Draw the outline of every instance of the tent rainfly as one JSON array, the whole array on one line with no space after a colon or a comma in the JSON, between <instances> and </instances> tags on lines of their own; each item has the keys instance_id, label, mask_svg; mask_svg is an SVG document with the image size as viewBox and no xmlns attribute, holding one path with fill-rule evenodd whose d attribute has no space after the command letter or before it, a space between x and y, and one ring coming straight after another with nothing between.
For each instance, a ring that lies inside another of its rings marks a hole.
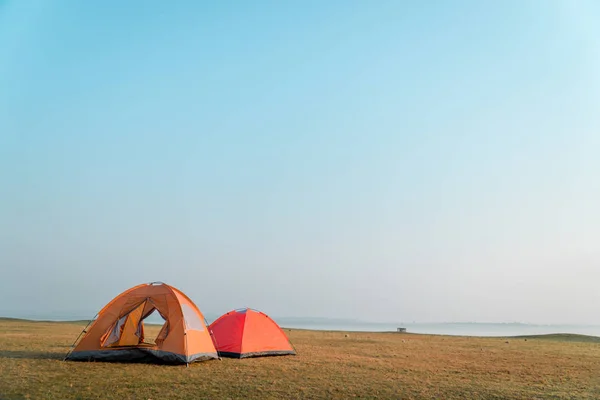
<instances>
[{"instance_id":1,"label":"tent rainfly","mask_svg":"<svg viewBox=\"0 0 600 400\"><path fill-rule=\"evenodd\" d=\"M212 323L209 328L212 332L215 343L220 356L238 358L278 355L296 355L295 351L282 329L270 318L262 312L250 309L238 309L225 314Z\"/></svg>"},{"instance_id":2,"label":"tent rainfly","mask_svg":"<svg viewBox=\"0 0 600 400\"><path fill-rule=\"evenodd\" d=\"M137 285L117 296L102 309L89 327L82 332L83 337L66 356L65 360L87 361L157 362L179 364L186 364L191 362L218 358L218 354L202 314L196 305L184 293L173 287L160 282ZM144 328L144 320L156 311L165 320L164 324L155 340L147 340Z\"/></svg>"}]
</instances>

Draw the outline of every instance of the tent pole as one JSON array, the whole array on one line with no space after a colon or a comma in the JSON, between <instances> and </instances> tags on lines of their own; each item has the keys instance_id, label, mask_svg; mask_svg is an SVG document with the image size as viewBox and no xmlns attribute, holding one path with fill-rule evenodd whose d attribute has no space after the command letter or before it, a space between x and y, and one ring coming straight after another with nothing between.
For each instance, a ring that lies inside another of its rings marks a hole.
<instances>
[{"instance_id":1,"label":"tent pole","mask_svg":"<svg viewBox=\"0 0 600 400\"><path fill-rule=\"evenodd\" d=\"M93 321L95 321L98 315L99 314L96 314L93 319L88 322L88 323L80 333L71 346L69 350L65 356L63 360L64 361L66 361L68 357L72 352L77 343L82 335L85 333L87 333L87 329Z\"/></svg>"},{"instance_id":2,"label":"tent pole","mask_svg":"<svg viewBox=\"0 0 600 400\"><path fill-rule=\"evenodd\" d=\"M208 322L204 316L203 315L204 322L207 329L215 347L215 349L217 352L217 359L220 361L222 361L222 359L218 350L218 345L215 337L214 336L212 331L209 326Z\"/></svg>"},{"instance_id":3,"label":"tent pole","mask_svg":"<svg viewBox=\"0 0 600 400\"><path fill-rule=\"evenodd\" d=\"M187 369L189 367L189 363L188 348L188 342L187 331L184 330L184 338L185 342L184 341L185 347L186 366ZM186 325L184 321L184 328L185 330L185 325Z\"/></svg>"}]
</instances>

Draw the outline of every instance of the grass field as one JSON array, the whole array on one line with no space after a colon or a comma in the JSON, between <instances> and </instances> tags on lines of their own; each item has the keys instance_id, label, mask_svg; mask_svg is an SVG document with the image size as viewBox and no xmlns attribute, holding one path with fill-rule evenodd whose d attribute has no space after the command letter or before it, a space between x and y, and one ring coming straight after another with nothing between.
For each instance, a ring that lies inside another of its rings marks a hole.
<instances>
[{"instance_id":1,"label":"grass field","mask_svg":"<svg viewBox=\"0 0 600 400\"><path fill-rule=\"evenodd\" d=\"M82 329L82 324L0 320L0 399L154 399L247 398L264 399L317 398L476 399L600 399L600 339L568 335L510 338L476 338L389 333L353 333L311 331L285 330L298 351L297 356L211 361L182 366L73 362L61 361L73 341Z\"/></svg>"}]
</instances>

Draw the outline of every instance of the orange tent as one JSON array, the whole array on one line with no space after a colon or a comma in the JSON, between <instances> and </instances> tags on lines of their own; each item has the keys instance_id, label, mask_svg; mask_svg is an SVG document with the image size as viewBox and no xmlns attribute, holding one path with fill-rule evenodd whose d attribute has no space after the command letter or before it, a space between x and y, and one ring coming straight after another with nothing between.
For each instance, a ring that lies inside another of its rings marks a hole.
<instances>
[{"instance_id":1,"label":"orange tent","mask_svg":"<svg viewBox=\"0 0 600 400\"><path fill-rule=\"evenodd\" d=\"M212 332L219 355L227 357L241 358L257 356L280 355L296 355L295 351L282 329L270 318L265 313L250 309L240 309L226 313L211 324L209 328Z\"/></svg>"},{"instance_id":2,"label":"orange tent","mask_svg":"<svg viewBox=\"0 0 600 400\"><path fill-rule=\"evenodd\" d=\"M141 361L149 361L173 363L188 363L201 360L219 358L210 333L207 327L203 316L198 308L187 296L177 289L166 284L159 282L135 286L116 297L101 310L87 331L82 331L83 337L76 346L67 356L67 360ZM151 315L154 311L158 312L165 322L153 343L145 340L144 327L144 319Z\"/></svg>"}]
</instances>

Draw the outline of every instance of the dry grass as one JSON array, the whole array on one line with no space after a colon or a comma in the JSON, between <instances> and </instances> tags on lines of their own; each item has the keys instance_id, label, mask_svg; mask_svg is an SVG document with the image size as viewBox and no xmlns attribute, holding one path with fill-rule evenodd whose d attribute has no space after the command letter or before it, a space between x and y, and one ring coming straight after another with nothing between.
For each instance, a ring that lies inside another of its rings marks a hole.
<instances>
[{"instance_id":1,"label":"dry grass","mask_svg":"<svg viewBox=\"0 0 600 400\"><path fill-rule=\"evenodd\" d=\"M297 356L214 361L193 364L189 367L134 364L69 362L60 361L83 326L77 324L32 322L0 320L0 398L5 399L175 399L210 398L254 398L258 399L321 398L484 399L600 399L600 343L579 341L577 337L531 338L475 338L384 333L355 333L327 332L286 330L298 352Z\"/></svg>"}]
</instances>

